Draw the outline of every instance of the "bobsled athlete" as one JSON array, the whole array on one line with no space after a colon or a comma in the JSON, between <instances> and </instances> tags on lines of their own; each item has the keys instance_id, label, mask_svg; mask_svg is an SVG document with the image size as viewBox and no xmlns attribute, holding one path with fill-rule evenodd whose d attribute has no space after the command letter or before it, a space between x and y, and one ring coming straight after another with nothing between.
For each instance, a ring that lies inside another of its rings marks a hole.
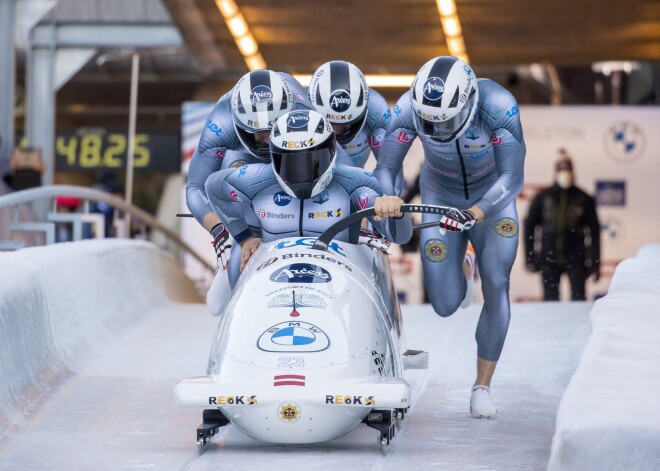
<instances>
[{"instance_id":1,"label":"bobsled athlete","mask_svg":"<svg viewBox=\"0 0 660 471\"><path fill-rule=\"evenodd\" d=\"M210 114L190 163L186 191L186 199L187 205L196 220L211 233L219 264L225 269L229 254L229 234L217 218L209 204L204 185L210 175L223 169L241 167L245 164L267 162L270 158L268 140L271 129L277 118L290 111L301 109L308 110L313 108L303 87L290 75L267 70L257 70L244 75L231 90L221 97ZM342 162L349 163L350 159L341 150L340 157ZM250 219L250 225L258 225L258 219Z\"/></svg>"},{"instance_id":2,"label":"bobsled athlete","mask_svg":"<svg viewBox=\"0 0 660 471\"><path fill-rule=\"evenodd\" d=\"M246 165L237 171L222 171L214 174L206 181L206 191L211 205L241 248L240 262L234 257L230 260L229 277L232 287L250 257L261 243L292 236L318 236L333 223L352 212L376 205L382 216L373 218L372 225L391 241L403 244L412 236L412 223L408 215L399 211L401 200L395 196L382 197L377 180L370 173L358 168L337 164L336 138L331 126L319 113L309 110L288 112L275 122L270 137L271 164ZM245 215L248 211L259 217L263 237L257 238L247 225ZM359 227L352 227L339 234L336 239L352 243L358 243Z\"/></svg>"},{"instance_id":3,"label":"bobsled athlete","mask_svg":"<svg viewBox=\"0 0 660 471\"><path fill-rule=\"evenodd\" d=\"M338 142L351 160L353 166L363 168L372 152L376 160L391 117L391 110L382 95L367 86L367 82L361 70L353 64L345 61L331 61L320 66L314 73L307 91L310 100L315 108L332 126ZM396 183L398 196L403 184L403 173L399 172Z\"/></svg>"},{"instance_id":4,"label":"bobsled athlete","mask_svg":"<svg viewBox=\"0 0 660 471\"><path fill-rule=\"evenodd\" d=\"M421 203L452 206L460 210L456 218L441 217L441 232L436 228L423 229L420 237L424 282L435 313L444 317L452 315L469 295L467 279L473 278L473 262L464 270L464 260L469 240L474 247L482 283L484 303L476 331L477 353L477 377L472 389L470 408L473 417L495 417L496 411L490 396L490 383L504 344L510 319L509 285L510 273L517 252L519 227L515 199L522 189L525 147L517 103L511 93L493 81L477 78L469 65L456 57L438 57L427 62L419 71L410 89L399 99L386 137L381 148L375 173L386 196L394 194L394 180L412 143L417 136L423 144L425 159L420 179ZM438 216L424 214L424 222L436 221Z\"/></svg>"}]
</instances>

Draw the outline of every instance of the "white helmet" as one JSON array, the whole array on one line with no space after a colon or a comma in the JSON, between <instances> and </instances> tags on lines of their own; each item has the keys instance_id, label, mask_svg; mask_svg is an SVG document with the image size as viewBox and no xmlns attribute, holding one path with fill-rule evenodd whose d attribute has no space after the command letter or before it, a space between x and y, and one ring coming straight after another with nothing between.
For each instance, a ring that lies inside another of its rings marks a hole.
<instances>
[{"instance_id":1,"label":"white helmet","mask_svg":"<svg viewBox=\"0 0 660 471\"><path fill-rule=\"evenodd\" d=\"M344 61L331 61L320 66L314 74L308 89L308 95L317 111L322 114L331 124L339 125L347 124L351 125L337 134L337 140L342 144L348 144L362 129L366 121L368 104L368 89L364 75L355 65Z\"/></svg>"},{"instance_id":2,"label":"white helmet","mask_svg":"<svg viewBox=\"0 0 660 471\"><path fill-rule=\"evenodd\" d=\"M270 142L271 164L274 170L277 180L287 194L298 199L306 199L317 195L327 187L332 179L335 167L336 155L336 138L331 126L320 114L312 110L297 110L281 116L274 125L270 135Z\"/></svg>"},{"instance_id":3,"label":"white helmet","mask_svg":"<svg viewBox=\"0 0 660 471\"><path fill-rule=\"evenodd\" d=\"M244 75L237 83L233 90L231 101L231 105L234 127L241 142L248 151L256 157L265 160L269 159L268 145L259 144L255 138L255 131L270 131L278 117L292 109L294 104L292 94L286 82L275 72L268 70L257 70Z\"/></svg>"},{"instance_id":4,"label":"white helmet","mask_svg":"<svg viewBox=\"0 0 660 471\"><path fill-rule=\"evenodd\" d=\"M412 106L414 111L414 123L418 134L428 137L440 142L448 142L458 138L468 129L477 109L479 96L476 77L471 67L463 61L453 56L442 56L430 60L419 70L411 87Z\"/></svg>"}]
</instances>

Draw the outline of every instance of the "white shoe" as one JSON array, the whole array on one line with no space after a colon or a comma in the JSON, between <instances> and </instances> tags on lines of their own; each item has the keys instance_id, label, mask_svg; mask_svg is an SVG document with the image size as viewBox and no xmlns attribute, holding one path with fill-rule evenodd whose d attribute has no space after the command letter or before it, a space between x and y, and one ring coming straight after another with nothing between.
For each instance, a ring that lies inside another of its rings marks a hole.
<instances>
[{"instance_id":1,"label":"white shoe","mask_svg":"<svg viewBox=\"0 0 660 471\"><path fill-rule=\"evenodd\" d=\"M497 414L497 411L492 401L490 394L490 388L482 385L477 385L473 387L470 402L470 413L475 418L495 418Z\"/></svg>"},{"instance_id":2,"label":"white shoe","mask_svg":"<svg viewBox=\"0 0 660 471\"><path fill-rule=\"evenodd\" d=\"M460 305L461 308L466 308L471 305L474 293L474 277L476 258L474 250L471 244L468 243L464 261L464 274L466 281L466 293L464 298Z\"/></svg>"},{"instance_id":3,"label":"white shoe","mask_svg":"<svg viewBox=\"0 0 660 471\"><path fill-rule=\"evenodd\" d=\"M221 268L219 268L216 272L215 276L207 294L207 306L212 316L219 316L223 311L231 295L231 290L228 277L228 273Z\"/></svg>"}]
</instances>

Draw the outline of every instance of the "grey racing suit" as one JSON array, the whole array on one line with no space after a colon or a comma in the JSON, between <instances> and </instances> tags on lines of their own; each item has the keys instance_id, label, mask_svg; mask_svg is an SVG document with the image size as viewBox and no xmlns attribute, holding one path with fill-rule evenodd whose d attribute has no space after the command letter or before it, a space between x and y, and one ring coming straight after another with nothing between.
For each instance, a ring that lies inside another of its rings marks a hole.
<instances>
[{"instance_id":1,"label":"grey racing suit","mask_svg":"<svg viewBox=\"0 0 660 471\"><path fill-rule=\"evenodd\" d=\"M352 212L373 206L376 198L381 195L377 180L370 172L344 165L337 165L332 180L326 189L312 198L301 200L292 197L285 193L277 181L271 164L245 165L237 171L223 171L215 173L207 180L206 189L210 202L216 214L239 244L252 235L245 219L245 214L251 212L260 219L262 230L262 241L267 242L286 237L298 237L318 236L335 222ZM371 221L375 228L395 243L406 243L412 235L412 222L406 213L401 219L390 218L382 221ZM339 233L336 240L357 243L359 235L359 223ZM231 256L229 270L229 279L232 288L239 276L240 257Z\"/></svg>"},{"instance_id":2,"label":"grey racing suit","mask_svg":"<svg viewBox=\"0 0 660 471\"><path fill-rule=\"evenodd\" d=\"M468 239L474 247L482 281L484 303L476 333L478 356L486 360L497 361L503 347L510 319L509 291L510 272L517 252L519 225L514 199L522 190L525 147L517 103L511 93L495 82L479 78L479 104L473 121L464 134L454 141L443 143L421 136L425 157L420 180L422 203L452 206L462 210L476 204L484 213L485 219L466 232L440 234L437 228L423 229L420 238L420 247L426 290L436 313L444 317L454 314L467 292L462 267ZM394 194L394 177L400 170L402 162L414 139L418 136L413 123L413 111L409 91L399 99L394 111L394 116L381 150L375 173L385 194ZM424 214L423 222L437 221L438 216Z\"/></svg>"},{"instance_id":3,"label":"grey racing suit","mask_svg":"<svg viewBox=\"0 0 660 471\"><path fill-rule=\"evenodd\" d=\"M247 163L257 163L262 161L248 153L241 144L234 127L231 106L232 89L221 97L211 112L190 163L186 191L186 204L195 218L201 225L205 216L212 211L207 199L204 186L207 179L213 173L226 168L240 167ZM294 98L294 109L314 109L303 87L290 75L283 73L278 73L287 84ZM338 158L341 163L351 163L348 157L338 145ZM233 153L228 151L235 151L240 154Z\"/></svg>"}]
</instances>

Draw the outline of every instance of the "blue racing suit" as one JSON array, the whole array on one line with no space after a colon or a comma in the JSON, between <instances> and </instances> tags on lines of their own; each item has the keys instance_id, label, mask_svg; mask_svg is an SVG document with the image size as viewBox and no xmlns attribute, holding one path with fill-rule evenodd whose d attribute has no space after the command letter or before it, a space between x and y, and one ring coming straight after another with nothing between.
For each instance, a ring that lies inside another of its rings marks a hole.
<instances>
[{"instance_id":1,"label":"blue racing suit","mask_svg":"<svg viewBox=\"0 0 660 471\"><path fill-rule=\"evenodd\" d=\"M212 211L207 199L204 186L207 179L211 174L225 168L241 166L247 163L260 163L261 161L247 152L242 145L234 128L231 106L232 89L220 98L211 112L190 163L186 191L186 199L187 205L196 220L201 224L205 216ZM314 109L303 87L290 75L283 73L279 73L280 77L286 82L293 96L294 104L293 109ZM348 156L338 147L338 161L342 163L350 163ZM241 153L238 155L227 151L235 151Z\"/></svg>"},{"instance_id":2,"label":"blue racing suit","mask_svg":"<svg viewBox=\"0 0 660 471\"><path fill-rule=\"evenodd\" d=\"M466 285L463 273L463 262L468 239L474 247L482 281L484 303L476 333L479 357L491 361L498 361L505 340L510 318L510 307L508 294L510 273L517 252L519 225L514 199L522 190L525 147L517 103L511 93L495 82L485 79L478 79L479 101L473 121L464 134L455 140L443 144L421 135L425 158L420 178L421 203L452 206L462 210L476 204L484 213L485 219L466 232L440 234L437 228L423 229L420 238L420 247L426 290L436 313L444 317L453 314L458 308L465 295ZM394 110L394 115L381 150L375 173L385 194L394 194L394 178L401 169L402 162L417 134L413 122L413 113L410 92L406 92L399 100ZM436 221L439 217L426 214L422 217L424 222Z\"/></svg>"},{"instance_id":3,"label":"blue racing suit","mask_svg":"<svg viewBox=\"0 0 660 471\"><path fill-rule=\"evenodd\" d=\"M373 206L376 198L381 195L377 180L370 172L344 165L337 165L332 180L326 189L312 198L301 200L289 196L281 187L270 164L246 165L237 171L223 171L215 173L207 180L206 189L211 204L219 219L223 222L238 244L252 235L244 215L251 212L260 219L262 230L262 241L267 242L291 236L319 236L332 224L352 212ZM379 221L371 221L375 228L395 243L406 243L412 235L412 222L406 213L401 219L391 218ZM339 233L335 239L357 244L359 236L359 223ZM232 256L230 260L229 278L232 288L239 276L240 257Z\"/></svg>"}]
</instances>

